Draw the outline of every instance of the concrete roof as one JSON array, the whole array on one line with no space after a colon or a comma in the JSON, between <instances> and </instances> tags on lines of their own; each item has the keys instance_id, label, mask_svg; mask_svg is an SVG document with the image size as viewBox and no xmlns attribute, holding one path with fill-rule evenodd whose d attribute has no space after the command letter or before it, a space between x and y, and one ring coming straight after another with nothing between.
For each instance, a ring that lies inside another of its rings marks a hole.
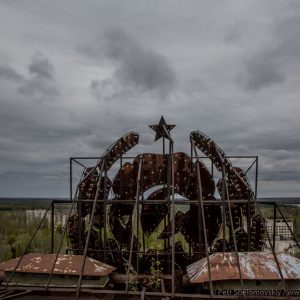
<instances>
[{"instance_id":1,"label":"concrete roof","mask_svg":"<svg viewBox=\"0 0 300 300\"><path fill-rule=\"evenodd\" d=\"M239 258L242 278L248 280L281 280L280 275L272 252L239 252ZM229 280L235 280L240 278L237 263L236 252L219 252L210 255L209 258L211 273L211 277L212 281ZM286 253L278 253L276 254L284 279L300 279L300 260ZM193 284L207 282L209 281L208 264L206 257L192 264L187 267L187 273L191 283Z\"/></svg>"},{"instance_id":2,"label":"concrete roof","mask_svg":"<svg viewBox=\"0 0 300 300\"><path fill-rule=\"evenodd\" d=\"M16 272L27 273L41 273L50 274L52 269L56 254L38 254L32 253L24 256L19 265ZM60 254L57 259L53 273L53 274L66 275L80 275L83 259L83 255L64 255ZM108 275L116 269L115 267L109 265L91 258L87 257L86 258L85 266L83 275L88 276L104 276ZM0 265L0 271L13 271L17 264L20 258L16 258L8 261L2 262Z\"/></svg>"}]
</instances>

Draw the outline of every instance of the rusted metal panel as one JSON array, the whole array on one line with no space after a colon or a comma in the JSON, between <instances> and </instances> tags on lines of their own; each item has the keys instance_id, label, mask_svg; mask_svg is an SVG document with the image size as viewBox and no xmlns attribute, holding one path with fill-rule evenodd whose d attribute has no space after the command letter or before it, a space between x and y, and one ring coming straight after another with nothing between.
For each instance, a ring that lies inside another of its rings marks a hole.
<instances>
[{"instance_id":1,"label":"rusted metal panel","mask_svg":"<svg viewBox=\"0 0 300 300\"><path fill-rule=\"evenodd\" d=\"M52 269L56 254L49 254L45 255L41 254L35 254L31 253L24 256L19 265L16 272L25 273L42 273L49 274ZM75 276L80 274L81 267L83 260L83 256L79 255L62 255L62 254L58 256L53 273L59 275L75 275ZM88 257L87 256L83 275L88 276L106 276L113 272L117 268L96 260ZM0 270L7 272L13 271L17 264L20 258L17 258L4 262L0 264Z\"/></svg>"},{"instance_id":2,"label":"rusted metal panel","mask_svg":"<svg viewBox=\"0 0 300 300\"><path fill-rule=\"evenodd\" d=\"M246 280L280 280L280 275L272 252L238 252L242 276ZM209 258L212 281L227 280L234 280L239 279L239 275L236 256L235 252L219 252L212 254ZM285 253L280 253L276 255L284 278L288 280L300 279L300 260L292 256ZM207 259L203 258L187 267L187 272L191 284L203 283L209 281Z\"/></svg>"}]
</instances>

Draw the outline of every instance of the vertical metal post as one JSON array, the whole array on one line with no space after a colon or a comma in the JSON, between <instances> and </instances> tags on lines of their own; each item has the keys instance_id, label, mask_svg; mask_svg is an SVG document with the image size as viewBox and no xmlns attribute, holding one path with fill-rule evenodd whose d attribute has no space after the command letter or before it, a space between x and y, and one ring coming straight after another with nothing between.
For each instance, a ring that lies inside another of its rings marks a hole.
<instances>
[{"instance_id":1,"label":"vertical metal post","mask_svg":"<svg viewBox=\"0 0 300 300\"><path fill-rule=\"evenodd\" d=\"M83 246L82 239L82 204L81 197L78 198L79 202L77 202L77 206L78 220L78 229L79 227L78 236L78 245L79 249L76 251L79 256L80 255L82 254L82 244ZM72 253L75 254L77 254L76 253Z\"/></svg>"},{"instance_id":2,"label":"vertical metal post","mask_svg":"<svg viewBox=\"0 0 300 300\"><path fill-rule=\"evenodd\" d=\"M142 200L141 198L142 202L141 211L143 211L144 205L144 184L143 177L144 179L143 171L142 169L141 179L142 177L141 181L140 186L141 184L141 194ZM143 229L142 232L142 239L143 249L143 253L147 252L146 251L145 242L145 235Z\"/></svg>"},{"instance_id":3,"label":"vertical metal post","mask_svg":"<svg viewBox=\"0 0 300 300\"><path fill-rule=\"evenodd\" d=\"M283 275L280 264L279 263L277 256L275 252L271 246L271 239L267 229L266 226L265 222L263 222L264 230L266 234L268 242L271 248L272 253L280 276L281 281L285 291L285 295L287 296L287 299L290 299L288 295L288 291L286 283L284 278ZM262 219L264 219L263 218L259 205L256 206L259 214Z\"/></svg>"},{"instance_id":4,"label":"vertical metal post","mask_svg":"<svg viewBox=\"0 0 300 300\"><path fill-rule=\"evenodd\" d=\"M168 203L167 224L170 224L171 222L171 194L170 190L171 180L171 144L169 140L169 152L167 164L167 197ZM168 256L169 262L168 267L169 271L172 270L172 255L170 256ZM170 235L168 235L167 242L167 248L169 252L170 244Z\"/></svg>"},{"instance_id":5,"label":"vertical metal post","mask_svg":"<svg viewBox=\"0 0 300 300\"><path fill-rule=\"evenodd\" d=\"M74 158L70 157L70 163L69 161L70 167L69 165L70 170L70 174L69 177L70 175L69 181L70 179L70 200L71 202L73 198L72 193L72 179L73 175L72 172L73 174L72 169L72 165L73 159Z\"/></svg>"},{"instance_id":6,"label":"vertical metal post","mask_svg":"<svg viewBox=\"0 0 300 300\"><path fill-rule=\"evenodd\" d=\"M175 187L174 168L174 164L173 145L173 140L170 140L170 144L171 166L171 176L172 196L172 224L171 222L172 228L172 295L174 298L175 290Z\"/></svg>"},{"instance_id":7,"label":"vertical metal post","mask_svg":"<svg viewBox=\"0 0 300 300\"><path fill-rule=\"evenodd\" d=\"M258 156L256 156L256 162L255 177L255 199L257 199L257 195L258 183Z\"/></svg>"},{"instance_id":8,"label":"vertical metal post","mask_svg":"<svg viewBox=\"0 0 300 300\"><path fill-rule=\"evenodd\" d=\"M250 234L251 228L251 218L250 205L250 201L251 201L250 197L248 197L247 208L247 242L248 246L247 244L248 251L251 251L251 238Z\"/></svg>"},{"instance_id":9,"label":"vertical metal post","mask_svg":"<svg viewBox=\"0 0 300 300\"><path fill-rule=\"evenodd\" d=\"M190 145L191 145L190 152L191 161L190 172L190 178L192 178L193 170L193 151L192 140L190 137L190 142L191 140ZM191 243L188 243L189 255L189 259L191 259L192 255L191 251L192 251ZM190 207L191 209L191 204Z\"/></svg>"},{"instance_id":10,"label":"vertical metal post","mask_svg":"<svg viewBox=\"0 0 300 300\"><path fill-rule=\"evenodd\" d=\"M277 208L279 213L280 213L281 217L284 221L288 228L290 232L293 237L293 238L297 245L300 250L300 245L295 235L294 234L294 233L289 225L286 220L281 210L277 204L278 203L275 203L276 207Z\"/></svg>"},{"instance_id":11,"label":"vertical metal post","mask_svg":"<svg viewBox=\"0 0 300 300\"><path fill-rule=\"evenodd\" d=\"M54 253L54 201L52 201L51 204L51 225L50 223L51 229L51 254Z\"/></svg>"},{"instance_id":12,"label":"vertical metal post","mask_svg":"<svg viewBox=\"0 0 300 300\"><path fill-rule=\"evenodd\" d=\"M222 186L223 190L221 190L226 192L226 193L225 197L227 202L229 218L230 226L230 228L233 240L236 257L237 264L239 273L240 284L242 291L244 291L244 287L241 269L239 256L238 251L235 234L234 230L232 214L231 209L231 203L227 183L225 180L225 171L226 173L224 158L215 144L215 148L216 152L221 162L222 174L222 180L223 178ZM244 294L242 298L245 298Z\"/></svg>"},{"instance_id":13,"label":"vertical metal post","mask_svg":"<svg viewBox=\"0 0 300 300\"><path fill-rule=\"evenodd\" d=\"M137 207L136 208L136 224L133 223L133 226L135 226L136 225L137 243L136 256L136 262L137 266L136 270L138 274L139 272L139 254L140 236L140 232L139 228L140 224L140 210L139 212L140 207L140 203L139 198L140 198L140 194L144 194L143 193L141 182L141 178L140 177L140 182L137 184L141 185L139 187L139 194L135 197L137 197L136 202ZM141 171L142 173L143 158L142 156L141 169L140 173ZM132 228L132 229L133 231L134 227Z\"/></svg>"},{"instance_id":14,"label":"vertical metal post","mask_svg":"<svg viewBox=\"0 0 300 300\"><path fill-rule=\"evenodd\" d=\"M163 136L162 140L163 138L163 159L165 159L165 139ZM167 217L165 214L164 219L164 229L166 229L167 225ZM168 240L164 239L164 250L166 250L167 246L167 241ZM163 187L164 193L165 191L165 186L166 188L165 181Z\"/></svg>"},{"instance_id":15,"label":"vertical metal post","mask_svg":"<svg viewBox=\"0 0 300 300\"><path fill-rule=\"evenodd\" d=\"M17 263L10 274L10 275L7 280L5 284L4 290L5 288L6 290L11 280L20 264L28 250L31 244L37 233L44 221L46 217L46 216L51 208L51 205L53 204L50 204L47 209L37 228L36 229L27 245L26 245L25 249L22 254L21 258L17 261Z\"/></svg>"},{"instance_id":16,"label":"vertical metal post","mask_svg":"<svg viewBox=\"0 0 300 300\"><path fill-rule=\"evenodd\" d=\"M200 172L199 159L196 148L193 142L193 141L190 142L192 143L197 161L196 162L197 170L198 190L199 193L198 198L198 212L200 208L201 210L201 214L202 224L204 232L205 249L206 253L207 263L208 267L209 281L210 295L213 296L213 289L211 277L210 261L209 259L208 242L207 237L206 226L205 217L203 204L202 193L201 173ZM200 226L199 228L200 235L201 235ZM200 248L202 245L201 243Z\"/></svg>"},{"instance_id":17,"label":"vertical metal post","mask_svg":"<svg viewBox=\"0 0 300 300\"><path fill-rule=\"evenodd\" d=\"M68 222L70 219L72 212L74 208L75 203L77 194L78 194L79 190L80 182L77 186L70 210L69 211L67 221L64 227L63 233L61 237L60 242L57 249L55 258L51 268L51 271L48 278L46 286L46 290L47 292L52 277L57 260L63 244L64 238L66 234L67 230Z\"/></svg>"},{"instance_id":18,"label":"vertical metal post","mask_svg":"<svg viewBox=\"0 0 300 300\"><path fill-rule=\"evenodd\" d=\"M88 248L91 232L92 227L93 223L96 206L97 201L100 187L101 186L102 176L105 164L105 158L104 158L101 163L99 179L97 184L95 198L94 198L92 210L87 235L84 251L83 256L83 261L81 266L81 270L79 278L77 285L76 295L76 299L78 299L80 292L81 285L83 277L84 270Z\"/></svg>"},{"instance_id":19,"label":"vertical metal post","mask_svg":"<svg viewBox=\"0 0 300 300\"><path fill-rule=\"evenodd\" d=\"M226 214L225 197L225 174L222 170L222 193L221 197L222 201L223 217L223 252L226 252ZM228 209L230 209L229 207Z\"/></svg>"},{"instance_id":20,"label":"vertical metal post","mask_svg":"<svg viewBox=\"0 0 300 300\"><path fill-rule=\"evenodd\" d=\"M134 241L134 227L136 220L135 220L137 216L137 208L139 200L140 190L140 185L141 169L143 160L143 156L140 157L139 165L137 182L137 186L135 203L132 215L132 221L131 219L132 224L131 228L130 247L129 258L128 262L127 271L126 278L127 276L126 285L126 292L128 292L129 282L130 271L132 258L133 245Z\"/></svg>"},{"instance_id":21,"label":"vertical metal post","mask_svg":"<svg viewBox=\"0 0 300 300\"><path fill-rule=\"evenodd\" d=\"M122 195L122 188L123 190L122 183L122 171L120 173L120 186L119 184L120 191L120 195ZM123 156L121 154L120 159L120 170L122 170L123 160Z\"/></svg>"},{"instance_id":22,"label":"vertical metal post","mask_svg":"<svg viewBox=\"0 0 300 300\"><path fill-rule=\"evenodd\" d=\"M276 248L275 246L276 240L276 220L277 218L276 213L277 211L276 207L276 203L273 203L273 245L270 245L270 247L272 246L274 253Z\"/></svg>"},{"instance_id":23,"label":"vertical metal post","mask_svg":"<svg viewBox=\"0 0 300 300\"><path fill-rule=\"evenodd\" d=\"M104 186L103 203L103 223L104 239L103 243L104 257L104 262L106 259L106 253L107 243L106 245L107 238L106 223L107 225L106 211L106 207L107 193L107 170L105 170L104 176ZM102 239L102 234L101 237Z\"/></svg>"},{"instance_id":24,"label":"vertical metal post","mask_svg":"<svg viewBox=\"0 0 300 300\"><path fill-rule=\"evenodd\" d=\"M75 203L78 196L79 190L80 187L82 182L87 178L85 176L84 178L84 173L83 173L80 179L80 181L77 185L75 193L73 198L71 202L71 207L69 211L66 223L65 222L63 233L61 237L60 242L57 249L55 258L51 268L51 271L48 278L46 286L46 292L48 289L49 285L51 281L55 266L60 252L63 244L64 238L66 234L69 220L70 220L72 212L74 208ZM67 249L67 253L68 255L68 251Z\"/></svg>"},{"instance_id":25,"label":"vertical metal post","mask_svg":"<svg viewBox=\"0 0 300 300\"><path fill-rule=\"evenodd\" d=\"M228 208L229 217L230 225L231 232L234 244L234 246L236 257L238 269L239 272L240 282L241 289L244 291L244 288L242 274L240 264L239 256L238 251L234 229L232 215L231 208L231 204L228 190L226 184L226 196ZM224 178L225 176L225 170L224 161L222 161L222 173L224 173ZM244 299L244 294L243 297Z\"/></svg>"}]
</instances>

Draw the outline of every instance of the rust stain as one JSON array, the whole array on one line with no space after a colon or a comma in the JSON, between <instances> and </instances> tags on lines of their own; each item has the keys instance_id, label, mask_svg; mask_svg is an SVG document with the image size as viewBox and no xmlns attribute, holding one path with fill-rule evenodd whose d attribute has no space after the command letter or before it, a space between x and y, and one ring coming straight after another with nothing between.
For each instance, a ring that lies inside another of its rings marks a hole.
<instances>
[{"instance_id":1,"label":"rust stain","mask_svg":"<svg viewBox=\"0 0 300 300\"><path fill-rule=\"evenodd\" d=\"M16 271L22 273L43 273L50 274L52 269L56 254L49 254L45 255L41 254L35 254L31 253L24 256L21 262ZM64 255L60 254L55 264L53 274L58 274L80 275L81 268L83 261L83 255ZM86 259L84 271L83 275L88 276L104 276L108 275L113 272L116 268L112 266L102 262L87 257ZM18 262L20 258L16 258L5 262L0 263L0 278L1 276L1 271L13 271Z\"/></svg>"},{"instance_id":2,"label":"rust stain","mask_svg":"<svg viewBox=\"0 0 300 300\"><path fill-rule=\"evenodd\" d=\"M280 280L281 278L272 252L239 252L239 258L242 278L248 280ZM236 254L233 252L220 252L209 255L209 259L211 272L211 277L212 281L227 280L234 280L239 279L239 272L237 264ZM296 279L300 280L300 260L292 256L285 253L278 253L276 255L284 278L293 280ZM191 284L201 283L209 281L207 261L206 257L188 266L187 272Z\"/></svg>"}]
</instances>

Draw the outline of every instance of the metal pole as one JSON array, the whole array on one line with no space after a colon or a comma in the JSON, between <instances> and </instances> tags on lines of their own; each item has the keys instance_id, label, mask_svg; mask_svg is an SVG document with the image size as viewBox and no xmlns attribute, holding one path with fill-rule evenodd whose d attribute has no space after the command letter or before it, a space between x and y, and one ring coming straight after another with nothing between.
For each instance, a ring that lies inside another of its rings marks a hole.
<instances>
[{"instance_id":1,"label":"metal pole","mask_svg":"<svg viewBox=\"0 0 300 300\"><path fill-rule=\"evenodd\" d=\"M198 198L199 201L198 206L198 211L200 207L201 209L201 214L202 224L204 232L205 249L206 253L207 263L208 267L209 281L210 295L213 296L213 289L211 275L210 262L209 257L208 244L206 228L205 216L204 211L202 193L202 189L201 176L199 162L200 164L199 159L197 153L196 148L193 142L194 141L191 141L193 145L194 150L197 161L196 163L197 169L198 189L199 193ZM201 236L200 228L199 226L199 231Z\"/></svg>"},{"instance_id":2,"label":"metal pole","mask_svg":"<svg viewBox=\"0 0 300 300\"><path fill-rule=\"evenodd\" d=\"M81 269L81 271L77 286L76 295L76 299L78 299L80 291L82 281L84 270L86 259L88 248L91 232L95 212L96 208L96 204L102 179L102 175L105 164L105 157L102 161L101 167L100 169L99 180L98 180L96 193L93 204L88 231L85 246L83 257L83 261Z\"/></svg>"},{"instance_id":3,"label":"metal pole","mask_svg":"<svg viewBox=\"0 0 300 300\"><path fill-rule=\"evenodd\" d=\"M72 193L72 176L73 178L72 169L72 163L73 159L71 157L70 159L70 163L69 161L70 165L70 179L69 177L70 183L70 200L71 202L73 198Z\"/></svg>"},{"instance_id":4,"label":"metal pole","mask_svg":"<svg viewBox=\"0 0 300 300\"><path fill-rule=\"evenodd\" d=\"M221 197L223 205L222 209L223 211L223 244L223 252L226 252L226 243L225 245L226 239L226 222L227 224L226 215L225 197L225 175L223 171L222 172L222 193Z\"/></svg>"},{"instance_id":5,"label":"metal pole","mask_svg":"<svg viewBox=\"0 0 300 300\"><path fill-rule=\"evenodd\" d=\"M228 206L229 218L231 231L233 240L237 263L239 274L240 279L240 283L242 291L244 291L244 288L242 275L239 258L238 250L235 236L233 222L232 216L231 207L230 197L227 185L227 183L225 180L225 170L224 159L220 153L218 148L217 148L215 144L214 144L217 155L218 155L222 165L222 177L223 179L222 186L225 190L226 188L226 198ZM245 297L243 294L243 298Z\"/></svg>"},{"instance_id":6,"label":"metal pole","mask_svg":"<svg viewBox=\"0 0 300 300\"><path fill-rule=\"evenodd\" d=\"M54 251L54 203L52 200L51 205L51 225L50 223L51 229L51 253L55 252Z\"/></svg>"},{"instance_id":7,"label":"metal pole","mask_svg":"<svg viewBox=\"0 0 300 300\"><path fill-rule=\"evenodd\" d=\"M170 140L170 144L171 166L171 175L172 195L172 224L171 222L172 230L172 292L174 298L175 290L175 187L174 168L174 164L173 145L173 140Z\"/></svg>"},{"instance_id":8,"label":"metal pole","mask_svg":"<svg viewBox=\"0 0 300 300\"><path fill-rule=\"evenodd\" d=\"M300 246L298 241L289 225L286 220L281 210L277 204L276 202L276 206L280 214L287 226L289 230L293 237L293 238L297 245L300 250Z\"/></svg>"},{"instance_id":9,"label":"metal pole","mask_svg":"<svg viewBox=\"0 0 300 300\"><path fill-rule=\"evenodd\" d=\"M271 247L271 249L274 259L275 262L281 279L282 284L284 288L287 299L289 299L288 292L284 277L283 276L280 265L277 258L275 251L274 252L273 247ZM271 246L271 239L266 227L265 222L261 223L263 224L266 235L270 246ZM263 219L261 211L259 205L256 206L259 214L262 219Z\"/></svg>"},{"instance_id":10,"label":"metal pole","mask_svg":"<svg viewBox=\"0 0 300 300\"><path fill-rule=\"evenodd\" d=\"M190 146L191 144L190 151L191 162L190 169L190 178L192 178L193 170L193 149L191 139L190 140ZM189 259L191 260L192 255L191 250L192 250L191 243L188 243ZM191 209L191 204L190 207Z\"/></svg>"},{"instance_id":11,"label":"metal pole","mask_svg":"<svg viewBox=\"0 0 300 300\"><path fill-rule=\"evenodd\" d=\"M140 234L139 230L140 220L140 211L139 213L140 205L139 199L141 192L143 195L143 192L141 186L141 182L139 182L140 187L139 188L140 191L138 195L137 196L136 207L136 224L132 224L133 226L136 225L137 243L137 247L136 262L137 266L136 270L138 274L139 272L139 256ZM131 229L134 230L134 227ZM143 160L142 161L143 163Z\"/></svg>"},{"instance_id":12,"label":"metal pole","mask_svg":"<svg viewBox=\"0 0 300 300\"><path fill-rule=\"evenodd\" d=\"M140 181L141 169L143 160L143 156L140 156L138 174L137 183L137 187L135 203L132 215L132 224L131 229L130 246L129 259L127 268L127 272L126 277L127 275L126 288L126 292L128 292L130 270L131 266L132 256L133 249L134 235L134 225L136 220L135 220L137 215L136 211L137 209L139 196L140 194Z\"/></svg>"},{"instance_id":13,"label":"metal pole","mask_svg":"<svg viewBox=\"0 0 300 300\"><path fill-rule=\"evenodd\" d=\"M27 251L36 235L46 217L46 216L52 205L52 202L47 209L44 215L35 231L27 245L21 257L18 261L12 272L9 277L5 285L4 289L7 289L8 285L10 282L12 278L20 264L23 259L23 258L27 252Z\"/></svg>"},{"instance_id":14,"label":"metal pole","mask_svg":"<svg viewBox=\"0 0 300 300\"><path fill-rule=\"evenodd\" d=\"M247 239L248 247L248 251L251 251L251 239L250 235L251 227L251 221L250 204L250 199L251 201L250 197L248 197L247 210Z\"/></svg>"},{"instance_id":15,"label":"metal pole","mask_svg":"<svg viewBox=\"0 0 300 300\"><path fill-rule=\"evenodd\" d=\"M241 288L244 292L244 288L242 274L240 266L240 264L238 250L235 236L233 222L231 209L231 205L230 201L229 194L227 187L227 185L225 185L226 189L226 200L227 198L229 216L230 224L234 245L236 256L238 269L239 271L240 282ZM225 169L223 161L222 162L222 174L223 172L225 177ZM243 297L244 299L244 294Z\"/></svg>"},{"instance_id":16,"label":"metal pole","mask_svg":"<svg viewBox=\"0 0 300 300\"><path fill-rule=\"evenodd\" d=\"M77 205L78 211L77 209L78 215L78 225L79 229L78 234L78 246L79 244L78 254L81 255L82 253L82 204L81 197L79 197ZM77 253L72 253L75 254Z\"/></svg>"},{"instance_id":17,"label":"metal pole","mask_svg":"<svg viewBox=\"0 0 300 300\"><path fill-rule=\"evenodd\" d=\"M122 195L122 172L120 172L120 181L119 185L120 189L120 195ZM120 157L120 170L122 170L123 158L122 154Z\"/></svg>"},{"instance_id":18,"label":"metal pole","mask_svg":"<svg viewBox=\"0 0 300 300\"><path fill-rule=\"evenodd\" d=\"M143 175L144 177L143 173L143 169L142 171L141 176L141 181L140 186L141 184L141 198L142 196L141 200L142 204L141 202L141 211L143 211L144 207L144 184L143 177L144 179ZM145 242L145 235L143 230L142 233L142 240L143 248L143 252L144 254L146 250L145 247L146 249ZM140 200L138 203L140 204Z\"/></svg>"},{"instance_id":19,"label":"metal pole","mask_svg":"<svg viewBox=\"0 0 300 300\"><path fill-rule=\"evenodd\" d=\"M66 224L65 223L63 234L60 241L56 254L51 270L51 271L48 278L46 286L46 291L47 291L54 271L56 262L60 253L64 238L67 231L68 222L69 222L71 215L75 205L77 195L79 192L80 185L78 183L75 193L70 210L68 216ZM83 178L83 173L82 176ZM81 231L81 228L80 229Z\"/></svg>"},{"instance_id":20,"label":"metal pole","mask_svg":"<svg viewBox=\"0 0 300 300\"><path fill-rule=\"evenodd\" d=\"M107 170L105 170L104 179L104 186L103 209L103 223L104 239L103 243L104 253L104 260L106 260L106 253L107 243L106 245L107 238L106 223L107 225L106 211L106 207L107 193ZM102 235L101 233L101 237L102 239Z\"/></svg>"},{"instance_id":21,"label":"metal pole","mask_svg":"<svg viewBox=\"0 0 300 300\"><path fill-rule=\"evenodd\" d=\"M257 195L258 183L257 184L258 180L258 156L256 156L256 164L255 179L255 199L257 199Z\"/></svg>"},{"instance_id":22,"label":"metal pole","mask_svg":"<svg viewBox=\"0 0 300 300\"><path fill-rule=\"evenodd\" d=\"M276 249L275 245L276 241L276 218L277 220L276 213L276 203L273 203L273 245L270 245L271 248L272 246L274 253Z\"/></svg>"},{"instance_id":23,"label":"metal pole","mask_svg":"<svg viewBox=\"0 0 300 300\"><path fill-rule=\"evenodd\" d=\"M171 199L169 198L171 198L170 193L171 195L170 189L171 173L170 175L171 169L171 142L169 142L169 152L167 166L167 192L168 206L167 223L168 224L170 224L171 220L171 216L170 215L171 211L171 207L170 203ZM167 244L167 248L171 247L170 246L170 238L168 234Z\"/></svg>"},{"instance_id":24,"label":"metal pole","mask_svg":"<svg viewBox=\"0 0 300 300\"><path fill-rule=\"evenodd\" d=\"M249 167L244 173L244 175L248 175L247 174L251 169L256 162L256 158Z\"/></svg>"},{"instance_id":25,"label":"metal pole","mask_svg":"<svg viewBox=\"0 0 300 300\"><path fill-rule=\"evenodd\" d=\"M162 140L163 138L163 159L165 159L165 139L163 136ZM164 230L167 226L167 217L165 214L164 219ZM164 250L166 250L167 246L167 241L168 240L164 239ZM166 186L165 181L163 186L164 194L165 196L165 190Z\"/></svg>"}]
</instances>

